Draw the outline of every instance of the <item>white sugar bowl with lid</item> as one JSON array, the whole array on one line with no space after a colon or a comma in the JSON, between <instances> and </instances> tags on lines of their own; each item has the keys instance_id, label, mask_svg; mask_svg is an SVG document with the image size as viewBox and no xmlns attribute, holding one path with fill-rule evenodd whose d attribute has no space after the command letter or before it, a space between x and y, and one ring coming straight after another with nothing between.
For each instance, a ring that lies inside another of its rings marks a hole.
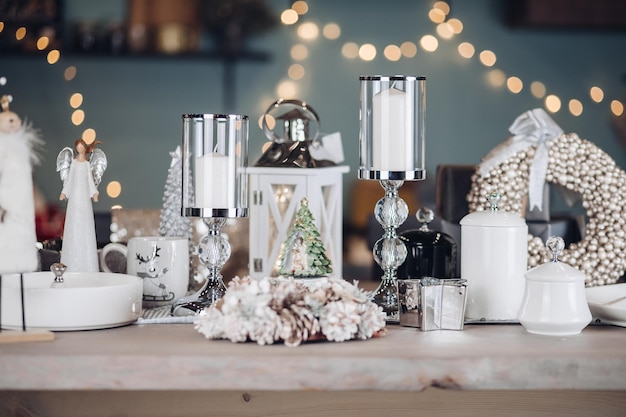
<instances>
[{"instance_id":1,"label":"white sugar bowl with lid","mask_svg":"<svg viewBox=\"0 0 626 417\"><path fill-rule=\"evenodd\" d=\"M586 297L585 286L585 274L573 267L558 261L558 256L565 246L563 239L554 235L547 240L546 246L554 258L550 261L527 271L525 275L526 283L524 298L518 316L520 323L531 333L545 335L562 336L579 334L590 322L592 318Z\"/></svg>"},{"instance_id":2,"label":"white sugar bowl with lid","mask_svg":"<svg viewBox=\"0 0 626 417\"><path fill-rule=\"evenodd\" d=\"M487 198L490 204L490 210L472 212L461 219L461 278L466 279L468 292L465 316L466 321L497 321L516 322L524 291L524 274L527 269L528 245L528 228L525 220L515 213L499 210L498 205L501 195L493 192Z\"/></svg>"}]
</instances>

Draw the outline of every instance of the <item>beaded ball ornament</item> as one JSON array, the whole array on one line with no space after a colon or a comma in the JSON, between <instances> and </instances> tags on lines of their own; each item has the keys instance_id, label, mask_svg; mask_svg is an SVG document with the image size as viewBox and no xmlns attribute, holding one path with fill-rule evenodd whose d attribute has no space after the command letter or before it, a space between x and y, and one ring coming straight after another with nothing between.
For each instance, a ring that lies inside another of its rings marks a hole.
<instances>
[{"instance_id":1,"label":"beaded ball ornament","mask_svg":"<svg viewBox=\"0 0 626 417\"><path fill-rule=\"evenodd\" d=\"M545 182L561 185L567 190L580 194L587 219L584 237L580 242L573 243L563 250L560 259L584 273L586 287L614 284L626 271L626 173L618 167L612 158L594 144L571 133L551 138L547 147L547 164L544 178ZM522 214L529 191L529 182L536 152L545 142L533 144L509 157L482 175L480 164L472 177L472 186L467 198L470 212L484 210L485 195L498 191L502 196L499 207L503 210ZM528 235L528 269L550 260L551 256L541 238Z\"/></svg>"}]
</instances>

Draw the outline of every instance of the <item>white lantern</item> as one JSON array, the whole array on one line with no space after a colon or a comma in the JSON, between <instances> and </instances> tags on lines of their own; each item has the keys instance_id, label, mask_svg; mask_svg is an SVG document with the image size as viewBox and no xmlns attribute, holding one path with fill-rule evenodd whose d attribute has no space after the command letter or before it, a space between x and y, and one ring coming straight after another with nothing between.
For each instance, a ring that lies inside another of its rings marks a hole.
<instances>
[{"instance_id":1,"label":"white lantern","mask_svg":"<svg viewBox=\"0 0 626 417\"><path fill-rule=\"evenodd\" d=\"M249 181L250 234L249 253L249 263L250 275L254 277L275 276L276 264L281 252L281 247L286 238L302 199L307 197L309 208L314 218L329 259L332 263L334 277L342 277L342 250L343 206L342 201L343 189L342 174L349 172L349 166L338 166L311 169L293 168L248 167Z\"/></svg>"}]
</instances>

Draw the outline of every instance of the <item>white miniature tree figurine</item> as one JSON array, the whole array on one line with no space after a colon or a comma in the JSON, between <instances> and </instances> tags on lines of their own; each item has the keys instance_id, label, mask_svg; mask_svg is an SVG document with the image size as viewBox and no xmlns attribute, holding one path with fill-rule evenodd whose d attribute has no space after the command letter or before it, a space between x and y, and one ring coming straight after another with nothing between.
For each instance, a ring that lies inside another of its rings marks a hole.
<instances>
[{"instance_id":1,"label":"white miniature tree figurine","mask_svg":"<svg viewBox=\"0 0 626 417\"><path fill-rule=\"evenodd\" d=\"M182 158L180 146L175 149L177 150L169 153L172 158L167 177L164 189L162 210L160 214L159 235L166 236L185 237L191 240L192 234L191 222L189 218L181 215L182 199ZM193 188L189 191L193 192Z\"/></svg>"}]
</instances>

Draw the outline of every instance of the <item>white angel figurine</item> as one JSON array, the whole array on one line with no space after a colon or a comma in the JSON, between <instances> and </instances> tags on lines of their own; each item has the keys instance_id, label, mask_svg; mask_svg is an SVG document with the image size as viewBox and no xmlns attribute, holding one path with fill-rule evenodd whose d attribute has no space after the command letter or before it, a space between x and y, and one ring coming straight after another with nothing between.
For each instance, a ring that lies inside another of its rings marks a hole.
<instances>
[{"instance_id":1,"label":"white angel figurine","mask_svg":"<svg viewBox=\"0 0 626 417\"><path fill-rule=\"evenodd\" d=\"M35 209L33 194L32 167L39 162L37 150L43 143L39 137L37 130L28 122L23 123L17 114L9 110L10 96L5 95L0 98L1 109L0 116L0 275L4 273L17 273L35 271L38 266L38 255L36 245Z\"/></svg>"},{"instance_id":2,"label":"white angel figurine","mask_svg":"<svg viewBox=\"0 0 626 417\"><path fill-rule=\"evenodd\" d=\"M107 159L103 151L95 148L99 141L94 141L89 145L82 139L77 139L74 146L77 153L75 157L72 149L68 147L63 148L57 158L57 169L63 182L63 187L59 200L68 200L66 212L61 255L61 262L67 266L67 271L82 272L98 272L99 268L94 216L92 201L97 202L99 193L97 188L107 167Z\"/></svg>"}]
</instances>

